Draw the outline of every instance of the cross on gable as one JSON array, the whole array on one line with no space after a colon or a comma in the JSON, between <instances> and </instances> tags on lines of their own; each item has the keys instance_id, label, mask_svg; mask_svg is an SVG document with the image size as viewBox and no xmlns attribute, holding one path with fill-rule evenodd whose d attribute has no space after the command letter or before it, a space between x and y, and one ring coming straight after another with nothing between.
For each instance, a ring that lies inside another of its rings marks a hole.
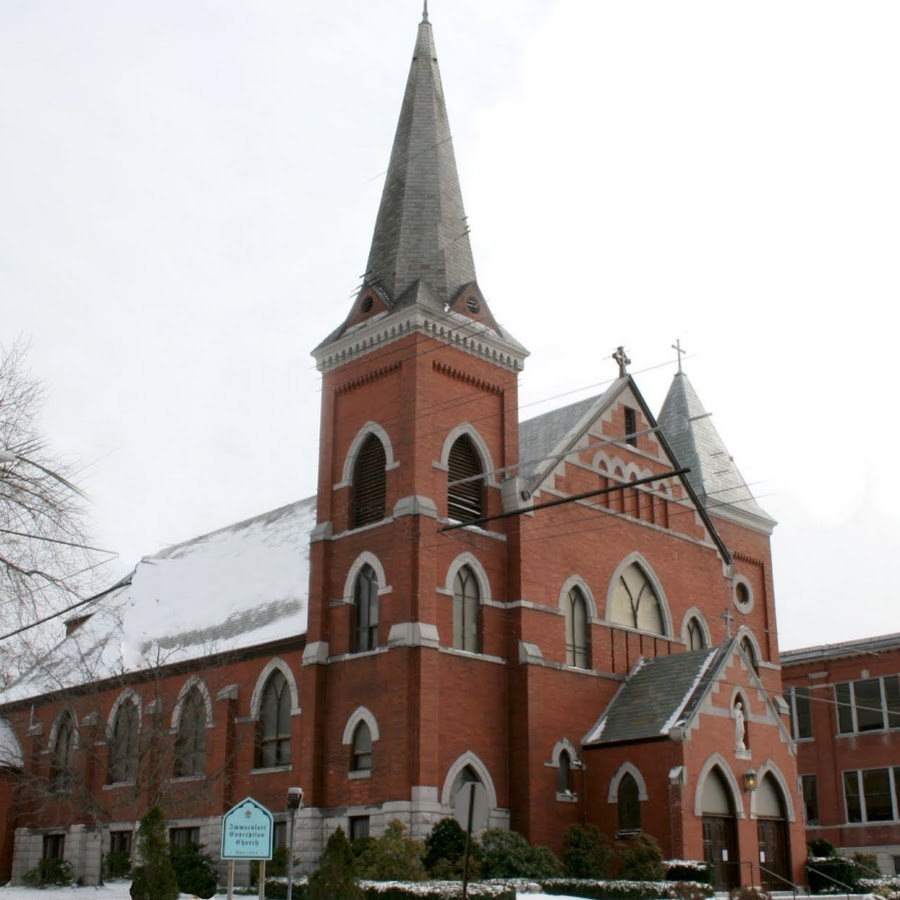
<instances>
[{"instance_id":1,"label":"cross on gable","mask_svg":"<svg viewBox=\"0 0 900 900\"><path fill-rule=\"evenodd\" d=\"M631 362L627 355L623 346L619 346L612 355L612 359L617 362L619 369L619 378L627 376L627 367Z\"/></svg>"}]
</instances>

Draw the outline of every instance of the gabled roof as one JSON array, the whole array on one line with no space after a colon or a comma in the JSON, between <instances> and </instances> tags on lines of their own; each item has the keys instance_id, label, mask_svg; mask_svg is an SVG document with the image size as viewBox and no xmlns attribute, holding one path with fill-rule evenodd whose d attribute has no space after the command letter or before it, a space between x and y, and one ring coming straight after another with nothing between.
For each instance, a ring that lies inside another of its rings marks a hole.
<instances>
[{"instance_id":1,"label":"gabled roof","mask_svg":"<svg viewBox=\"0 0 900 900\"><path fill-rule=\"evenodd\" d=\"M731 644L723 646L640 660L618 692L597 724L584 740L585 745L601 745L667 738L671 729L688 720L704 695L710 683L716 662Z\"/></svg>"},{"instance_id":2,"label":"gabled roof","mask_svg":"<svg viewBox=\"0 0 900 900\"><path fill-rule=\"evenodd\" d=\"M718 514L734 513L748 517L769 532L775 521L757 503L728 451L717 430L686 375L680 372L675 375L659 415L659 425L667 441L681 464L691 470L687 476L695 492L707 509Z\"/></svg>"},{"instance_id":3,"label":"gabled roof","mask_svg":"<svg viewBox=\"0 0 900 900\"><path fill-rule=\"evenodd\" d=\"M166 549L143 559L128 577L78 611L78 618L89 617L48 653L32 671L12 684L0 697L0 705L94 681L225 652L235 651L298 635L306 632L310 534L315 524L316 500L313 496Z\"/></svg>"},{"instance_id":4,"label":"gabled roof","mask_svg":"<svg viewBox=\"0 0 900 900\"><path fill-rule=\"evenodd\" d=\"M578 441L602 412L615 403L622 391L629 388L652 429L657 429L657 422L632 377L626 375L616 379L602 395L579 401L521 423L519 428L520 474L527 480L529 492L534 493L551 473L558 463L573 451ZM731 563L731 556L689 479L682 475L681 479L687 494L695 506L710 536L726 562ZM661 427L655 432L663 451L676 467L685 465L669 445L663 431Z\"/></svg>"}]
</instances>

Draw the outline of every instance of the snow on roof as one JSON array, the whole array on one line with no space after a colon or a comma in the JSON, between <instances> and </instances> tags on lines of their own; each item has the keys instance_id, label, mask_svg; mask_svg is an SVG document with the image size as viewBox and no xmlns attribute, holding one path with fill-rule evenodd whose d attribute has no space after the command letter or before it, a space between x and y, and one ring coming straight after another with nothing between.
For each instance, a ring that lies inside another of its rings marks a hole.
<instances>
[{"instance_id":1,"label":"snow on roof","mask_svg":"<svg viewBox=\"0 0 900 900\"><path fill-rule=\"evenodd\" d=\"M82 610L89 618L45 656L41 663L0 696L0 704L20 700L55 690L156 666L242 649L306 632L309 565L309 538L316 521L316 497L303 500L163 550L140 561L131 575Z\"/></svg>"},{"instance_id":2,"label":"snow on roof","mask_svg":"<svg viewBox=\"0 0 900 900\"><path fill-rule=\"evenodd\" d=\"M12 728L6 719L0 717L0 767L19 768L24 767L24 756L19 742Z\"/></svg>"}]
</instances>

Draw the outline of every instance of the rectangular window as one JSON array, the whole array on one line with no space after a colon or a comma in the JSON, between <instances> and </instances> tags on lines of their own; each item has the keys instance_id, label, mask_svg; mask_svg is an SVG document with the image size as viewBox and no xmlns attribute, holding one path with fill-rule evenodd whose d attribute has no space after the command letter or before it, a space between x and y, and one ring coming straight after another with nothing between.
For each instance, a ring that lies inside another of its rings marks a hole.
<instances>
[{"instance_id":1,"label":"rectangular window","mask_svg":"<svg viewBox=\"0 0 900 900\"><path fill-rule=\"evenodd\" d=\"M857 730L861 732L884 729L882 703L881 682L879 678L853 682L854 704L857 721Z\"/></svg>"},{"instance_id":2,"label":"rectangular window","mask_svg":"<svg viewBox=\"0 0 900 900\"><path fill-rule=\"evenodd\" d=\"M870 678L852 682L835 684L835 695L838 717L838 730L840 734L858 733L883 730L887 728L900 728L900 677L894 675L881 678Z\"/></svg>"},{"instance_id":3,"label":"rectangular window","mask_svg":"<svg viewBox=\"0 0 900 900\"><path fill-rule=\"evenodd\" d=\"M132 839L132 831L114 831L110 833L110 847L109 852L112 853L131 855Z\"/></svg>"},{"instance_id":4,"label":"rectangular window","mask_svg":"<svg viewBox=\"0 0 900 900\"><path fill-rule=\"evenodd\" d=\"M42 855L45 860L61 860L64 858L65 838L65 834L49 834L44 836L43 841Z\"/></svg>"},{"instance_id":5,"label":"rectangular window","mask_svg":"<svg viewBox=\"0 0 900 900\"><path fill-rule=\"evenodd\" d=\"M895 875L900 875L900 856L893 856L893 860L894 872Z\"/></svg>"},{"instance_id":6,"label":"rectangular window","mask_svg":"<svg viewBox=\"0 0 900 900\"><path fill-rule=\"evenodd\" d=\"M900 728L900 676L896 675L884 678L885 696L888 718L888 728Z\"/></svg>"},{"instance_id":7,"label":"rectangular window","mask_svg":"<svg viewBox=\"0 0 900 900\"><path fill-rule=\"evenodd\" d=\"M816 775L812 774L801 775L801 781L802 795L804 801L806 824L818 824L819 818Z\"/></svg>"},{"instance_id":8,"label":"rectangular window","mask_svg":"<svg viewBox=\"0 0 900 900\"><path fill-rule=\"evenodd\" d=\"M844 734L852 733L854 731L853 718L853 712L851 694L851 687L850 683L841 683L836 685L835 689L838 718L838 725L839 733Z\"/></svg>"},{"instance_id":9,"label":"rectangular window","mask_svg":"<svg viewBox=\"0 0 900 900\"><path fill-rule=\"evenodd\" d=\"M810 688L802 687L792 687L790 692L792 723L792 734L795 740L804 740L812 738L812 717L810 693Z\"/></svg>"},{"instance_id":10,"label":"rectangular window","mask_svg":"<svg viewBox=\"0 0 900 900\"><path fill-rule=\"evenodd\" d=\"M844 771L843 780L848 823L896 821L900 819L900 767L863 770Z\"/></svg>"},{"instance_id":11,"label":"rectangular window","mask_svg":"<svg viewBox=\"0 0 900 900\"><path fill-rule=\"evenodd\" d=\"M179 827L177 828L171 828L169 832L170 842L173 847L183 848L190 845L199 846L200 842L199 837L199 827Z\"/></svg>"},{"instance_id":12,"label":"rectangular window","mask_svg":"<svg viewBox=\"0 0 900 900\"><path fill-rule=\"evenodd\" d=\"M361 839L369 837L369 816L355 816L349 818L349 835L351 842Z\"/></svg>"},{"instance_id":13,"label":"rectangular window","mask_svg":"<svg viewBox=\"0 0 900 900\"><path fill-rule=\"evenodd\" d=\"M636 418L636 413L634 409L625 406L624 410L625 424L625 434L627 443L632 446L637 446L637 438L635 433L637 429Z\"/></svg>"}]
</instances>

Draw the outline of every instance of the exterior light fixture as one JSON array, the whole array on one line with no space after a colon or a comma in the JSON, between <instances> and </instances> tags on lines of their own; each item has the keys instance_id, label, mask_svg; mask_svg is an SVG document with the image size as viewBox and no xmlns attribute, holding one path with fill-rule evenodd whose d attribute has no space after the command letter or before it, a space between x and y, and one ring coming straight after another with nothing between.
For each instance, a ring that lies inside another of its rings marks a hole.
<instances>
[{"instance_id":1,"label":"exterior light fixture","mask_svg":"<svg viewBox=\"0 0 900 900\"><path fill-rule=\"evenodd\" d=\"M744 789L749 792L752 792L756 790L758 785L757 774L754 770L751 769L743 775L743 781Z\"/></svg>"}]
</instances>

